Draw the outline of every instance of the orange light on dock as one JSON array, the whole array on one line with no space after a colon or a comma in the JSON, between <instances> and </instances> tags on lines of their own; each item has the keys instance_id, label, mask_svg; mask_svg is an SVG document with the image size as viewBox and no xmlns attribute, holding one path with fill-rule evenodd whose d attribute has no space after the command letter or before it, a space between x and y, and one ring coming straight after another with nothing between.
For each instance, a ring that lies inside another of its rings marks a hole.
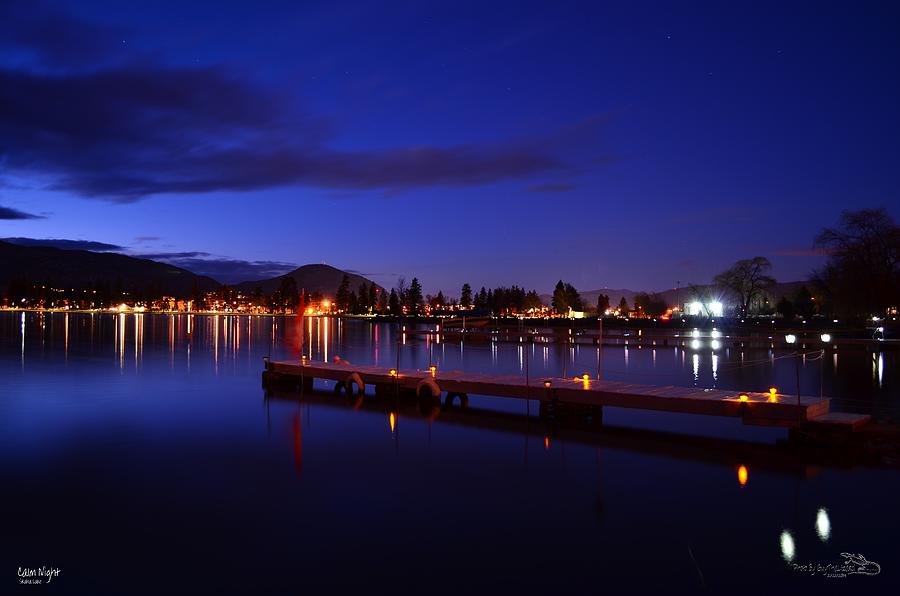
<instances>
[{"instance_id":1,"label":"orange light on dock","mask_svg":"<svg viewBox=\"0 0 900 596\"><path fill-rule=\"evenodd\" d=\"M306 355L302 355L301 358L301 365L306 365L307 357Z\"/></svg>"},{"instance_id":2,"label":"orange light on dock","mask_svg":"<svg viewBox=\"0 0 900 596\"><path fill-rule=\"evenodd\" d=\"M397 370L392 368L393 369L390 369L389 373L391 377L396 377L397 375Z\"/></svg>"},{"instance_id":3,"label":"orange light on dock","mask_svg":"<svg viewBox=\"0 0 900 596\"><path fill-rule=\"evenodd\" d=\"M777 402L777 387L773 386L770 386L768 392L769 390L769 401L773 403Z\"/></svg>"},{"instance_id":4,"label":"orange light on dock","mask_svg":"<svg viewBox=\"0 0 900 596\"><path fill-rule=\"evenodd\" d=\"M396 422L396 417L394 413L390 411L389 418L389 422L392 434L395 430Z\"/></svg>"},{"instance_id":5,"label":"orange light on dock","mask_svg":"<svg viewBox=\"0 0 900 596\"><path fill-rule=\"evenodd\" d=\"M429 367L430 372L432 376L435 376L436 372L436 366L433 365Z\"/></svg>"},{"instance_id":6,"label":"orange light on dock","mask_svg":"<svg viewBox=\"0 0 900 596\"><path fill-rule=\"evenodd\" d=\"M748 468L744 465L740 465L737 471L738 479L740 486L742 487L746 485L748 480Z\"/></svg>"},{"instance_id":7,"label":"orange light on dock","mask_svg":"<svg viewBox=\"0 0 900 596\"><path fill-rule=\"evenodd\" d=\"M583 381L588 382L590 378L588 373L584 373L582 377Z\"/></svg>"},{"instance_id":8,"label":"orange light on dock","mask_svg":"<svg viewBox=\"0 0 900 596\"><path fill-rule=\"evenodd\" d=\"M544 384L545 388L550 388L552 383L551 380L547 379L548 380L545 380L543 384Z\"/></svg>"},{"instance_id":9,"label":"orange light on dock","mask_svg":"<svg viewBox=\"0 0 900 596\"><path fill-rule=\"evenodd\" d=\"M741 393L739 396L739 400L742 402L748 402L749 400L749 394L747 393Z\"/></svg>"}]
</instances>

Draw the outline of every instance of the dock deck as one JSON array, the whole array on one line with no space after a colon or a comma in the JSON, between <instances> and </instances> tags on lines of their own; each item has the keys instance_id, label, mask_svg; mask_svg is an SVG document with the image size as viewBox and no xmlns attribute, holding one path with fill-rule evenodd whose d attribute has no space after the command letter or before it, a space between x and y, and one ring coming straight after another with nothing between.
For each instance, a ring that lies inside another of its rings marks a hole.
<instances>
[{"instance_id":1,"label":"dock deck","mask_svg":"<svg viewBox=\"0 0 900 596\"><path fill-rule=\"evenodd\" d=\"M851 431L866 422L869 417L853 415L830 416L830 399L817 397L670 386L646 385L603 380L548 378L527 379L522 376L505 376L458 371L398 370L345 363L267 361L263 379L286 381L311 388L314 379L335 381L342 391L364 390L366 386L374 386L376 394L401 393L439 398L443 392L449 397L474 395L534 400L560 406L613 407L741 418L744 424L768 426L795 426L820 419L831 427L844 427Z\"/></svg>"}]
</instances>

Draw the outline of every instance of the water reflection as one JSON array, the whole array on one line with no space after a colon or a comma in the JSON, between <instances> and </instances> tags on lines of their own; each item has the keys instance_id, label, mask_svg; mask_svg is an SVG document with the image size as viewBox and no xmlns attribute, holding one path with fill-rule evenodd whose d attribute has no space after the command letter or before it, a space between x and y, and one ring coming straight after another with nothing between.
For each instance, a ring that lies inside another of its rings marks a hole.
<instances>
[{"instance_id":1,"label":"water reflection","mask_svg":"<svg viewBox=\"0 0 900 596\"><path fill-rule=\"evenodd\" d=\"M817 535L823 542L827 542L829 540L831 533L831 525L829 516L827 510L823 507L818 509L816 517L815 527Z\"/></svg>"},{"instance_id":2,"label":"water reflection","mask_svg":"<svg viewBox=\"0 0 900 596\"><path fill-rule=\"evenodd\" d=\"M123 373L141 368L146 344L167 352L166 364L170 373L194 369L200 352L215 374L251 371L258 372L260 350L277 359L297 358L301 349L312 360L331 361L336 354L357 364L391 366L400 361L404 367L425 369L433 363L440 370L462 370L547 378L599 370L603 379L613 381L763 391L773 385L797 389L795 362L781 349L754 350L704 349L697 351L676 346L670 349L619 345L598 348L551 342L541 344L467 339L455 343L451 351L435 338L410 332L409 324L379 323L355 320L339 321L324 317L308 317L300 329L299 318L222 315L155 315L142 313L54 314L15 312L0 320L9 326L9 338L14 337L19 368L25 371L30 350L43 346L45 339L59 345L60 365L71 361L74 349L83 350L82 341L112 348L117 369ZM870 353L848 348L842 350L838 377L838 352L833 349L830 359L800 357L800 389L803 394L843 398L832 406L891 419L900 417L900 388L889 373L897 364L897 352Z\"/></svg>"},{"instance_id":3,"label":"water reflection","mask_svg":"<svg viewBox=\"0 0 900 596\"><path fill-rule=\"evenodd\" d=\"M781 554L785 561L789 563L793 561L795 557L795 547L794 540L791 534L788 530L783 530L780 536L780 540Z\"/></svg>"}]
</instances>

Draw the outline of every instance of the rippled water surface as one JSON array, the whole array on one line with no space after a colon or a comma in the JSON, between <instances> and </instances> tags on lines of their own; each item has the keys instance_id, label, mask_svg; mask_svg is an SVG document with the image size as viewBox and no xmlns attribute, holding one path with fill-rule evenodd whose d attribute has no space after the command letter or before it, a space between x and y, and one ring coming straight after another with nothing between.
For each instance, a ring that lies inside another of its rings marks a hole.
<instances>
[{"instance_id":1,"label":"rippled water surface","mask_svg":"<svg viewBox=\"0 0 900 596\"><path fill-rule=\"evenodd\" d=\"M61 569L52 586L17 586L33 593L47 589L82 594L237 592L246 593L566 593L811 591L888 590L896 587L900 564L897 468L796 451L786 442L786 430L744 427L736 420L608 409L602 430L589 430L540 420L535 403L472 397L468 410L428 408L383 397L352 401L334 395L324 382L313 395L262 389L262 357L297 358L302 340L296 318L26 313L0 311L0 471L4 517L0 593L17 587L16 568L50 566ZM897 353L847 349L787 358L785 351L607 347L601 356L604 379L762 391L770 385L807 394L835 397L835 408L895 420L899 402ZM440 342L400 332L397 324L321 319L306 320L302 344L315 360L339 356L359 364L497 372L532 376L597 374L596 347L479 342ZM832 577L795 568L793 564L839 564L843 553L858 553L881 566L881 574Z\"/></svg>"}]
</instances>

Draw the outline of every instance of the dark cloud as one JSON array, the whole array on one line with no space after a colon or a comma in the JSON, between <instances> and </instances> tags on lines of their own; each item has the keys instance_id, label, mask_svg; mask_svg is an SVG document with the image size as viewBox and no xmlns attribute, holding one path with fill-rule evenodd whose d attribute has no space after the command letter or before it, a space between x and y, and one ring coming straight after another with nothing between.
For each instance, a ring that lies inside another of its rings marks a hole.
<instances>
[{"instance_id":1,"label":"dark cloud","mask_svg":"<svg viewBox=\"0 0 900 596\"><path fill-rule=\"evenodd\" d=\"M43 216L32 214L8 207L0 206L0 220L20 220L39 219L43 219Z\"/></svg>"},{"instance_id":2,"label":"dark cloud","mask_svg":"<svg viewBox=\"0 0 900 596\"><path fill-rule=\"evenodd\" d=\"M0 157L8 171L51 178L50 188L116 201L131 201L159 193L198 193L221 190L239 191L286 185L306 185L339 190L402 189L411 187L477 185L566 168L555 154L561 143L593 136L598 120L587 121L546 138L498 143L344 151L330 148L331 126L323 119L296 112L295 102L283 94L276 95L221 68L176 68L142 57L130 61L100 62L101 66L50 70L22 65L0 67ZM42 64L62 65L66 58L88 61L119 34L71 19L43 13L26 21L23 30L4 41L36 56ZM83 46L71 57L63 49L96 38L100 47Z\"/></svg>"},{"instance_id":3,"label":"dark cloud","mask_svg":"<svg viewBox=\"0 0 900 596\"><path fill-rule=\"evenodd\" d=\"M798 257L814 257L829 256L832 252L825 247L811 247L809 248L794 248L780 249L775 251L775 254L779 256Z\"/></svg>"},{"instance_id":4,"label":"dark cloud","mask_svg":"<svg viewBox=\"0 0 900 596\"><path fill-rule=\"evenodd\" d=\"M27 2L0 1L0 51L8 59L24 65L49 70L82 66L86 64L104 62L117 55L122 55L121 43L126 35L124 30L108 26L97 25L77 20L39 0L31 0Z\"/></svg>"},{"instance_id":5,"label":"dark cloud","mask_svg":"<svg viewBox=\"0 0 900 596\"><path fill-rule=\"evenodd\" d=\"M123 249L123 247L112 244L94 241L63 239L40 239L16 237L11 237L7 238L0 238L2 241L23 246L37 246L50 247L68 250L85 250L97 252L103 252L118 251Z\"/></svg>"},{"instance_id":6,"label":"dark cloud","mask_svg":"<svg viewBox=\"0 0 900 596\"><path fill-rule=\"evenodd\" d=\"M529 192L546 193L560 193L569 192L575 189L577 186L570 184L542 184L538 185L535 185L528 188Z\"/></svg>"},{"instance_id":7,"label":"dark cloud","mask_svg":"<svg viewBox=\"0 0 900 596\"><path fill-rule=\"evenodd\" d=\"M274 261L250 261L217 257L205 252L190 251L185 252L151 253L134 255L139 257L163 262L186 269L196 274L208 276L222 283L231 284L247 281L266 279L279 276L296 268L297 264Z\"/></svg>"}]
</instances>

